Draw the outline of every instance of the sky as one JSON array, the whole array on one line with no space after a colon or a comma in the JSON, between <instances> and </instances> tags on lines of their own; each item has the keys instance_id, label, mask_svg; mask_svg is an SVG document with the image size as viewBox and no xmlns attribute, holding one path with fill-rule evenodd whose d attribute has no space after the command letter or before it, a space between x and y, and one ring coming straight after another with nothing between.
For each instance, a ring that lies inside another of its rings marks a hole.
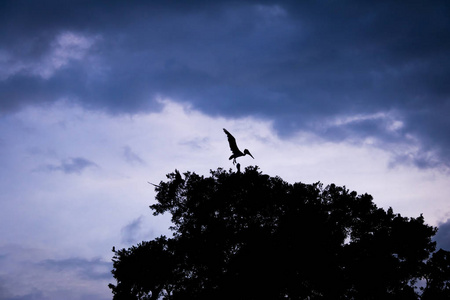
<instances>
[{"instance_id":1,"label":"sky","mask_svg":"<svg viewBox=\"0 0 450 300\"><path fill-rule=\"evenodd\" d=\"M358 192L372 194L376 205L408 217L423 215L429 225L440 227L436 238L439 247L450 250L450 67L450 1L269 1L111 1L3 0L0 6L0 300L51 299L77 299L100 300L113 298L107 283L115 283L111 273L112 247L125 248L170 232L170 215L154 216L148 206L154 203L155 190L148 182L158 183L176 169L208 176L210 170L234 168L223 127L234 135L241 150L247 148L253 154L238 159L242 166L257 165L264 174L280 177L288 182L336 184Z\"/></svg>"}]
</instances>

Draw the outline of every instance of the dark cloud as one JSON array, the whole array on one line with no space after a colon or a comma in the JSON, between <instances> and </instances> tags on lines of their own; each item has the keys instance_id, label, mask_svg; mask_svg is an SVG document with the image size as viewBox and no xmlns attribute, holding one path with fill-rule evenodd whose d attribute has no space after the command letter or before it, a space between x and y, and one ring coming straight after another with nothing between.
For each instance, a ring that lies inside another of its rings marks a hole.
<instances>
[{"instance_id":1,"label":"dark cloud","mask_svg":"<svg viewBox=\"0 0 450 300\"><path fill-rule=\"evenodd\" d=\"M434 239L437 243L437 249L441 248L447 251L450 251L450 219L447 220L447 221L443 223L438 226L438 231L434 238Z\"/></svg>"},{"instance_id":2,"label":"dark cloud","mask_svg":"<svg viewBox=\"0 0 450 300\"><path fill-rule=\"evenodd\" d=\"M40 171L46 171L50 172L55 171L61 171L66 174L79 174L86 169L90 167L94 167L98 166L94 163L84 158L80 157L76 157L74 158L70 158L66 160L64 160L59 164L55 165L53 164L49 164L41 166L37 169L35 170Z\"/></svg>"},{"instance_id":3,"label":"dark cloud","mask_svg":"<svg viewBox=\"0 0 450 300\"><path fill-rule=\"evenodd\" d=\"M68 98L92 109L103 109L113 113L130 113L160 109L155 99L159 96L166 96L178 101L190 102L194 108L215 116L235 117L252 115L273 120L279 135L288 135L299 129L316 132L327 139L339 140L375 138L380 141L379 146L395 152L400 144L415 142L416 153L401 153L396 156L396 163L413 163L420 167L450 166L450 139L446 133L450 120L446 114L450 108L450 3L446 1L429 1L411 4L395 1L172 1L169 6L164 1L92 2L77 1L69 4L46 0L33 3L18 1L3 1L1 5L0 26L4 29L0 35L2 72L0 76L0 110L7 111L29 104ZM327 127L317 126L338 117L392 112L404 126L395 132L385 126L383 118ZM67 39L67 33L73 33L72 39ZM57 56L57 63L48 58Z\"/></svg>"}]
</instances>

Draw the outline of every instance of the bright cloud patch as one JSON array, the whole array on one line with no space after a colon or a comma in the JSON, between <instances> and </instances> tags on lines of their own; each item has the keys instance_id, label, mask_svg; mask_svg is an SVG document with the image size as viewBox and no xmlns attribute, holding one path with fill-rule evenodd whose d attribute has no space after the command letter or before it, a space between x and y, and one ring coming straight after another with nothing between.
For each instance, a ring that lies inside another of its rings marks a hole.
<instances>
[{"instance_id":1,"label":"bright cloud patch","mask_svg":"<svg viewBox=\"0 0 450 300\"><path fill-rule=\"evenodd\" d=\"M68 31L61 33L54 38L48 45L36 45L47 41L35 40L29 41L31 48L43 47L48 49L35 60L28 60L25 55L20 56L0 49L0 80L4 80L19 73L26 75L33 75L38 76L44 79L48 79L53 76L55 72L66 66L73 61L79 61L85 59L89 53L89 51L99 38L97 37L92 37Z\"/></svg>"},{"instance_id":2,"label":"bright cloud patch","mask_svg":"<svg viewBox=\"0 0 450 300\"><path fill-rule=\"evenodd\" d=\"M95 42L96 38L87 37L82 35L71 32L65 32L57 36L52 44L51 50L43 59L41 63L32 67L32 71L45 79L51 77L55 72L69 63L73 60L82 60L87 54L89 50Z\"/></svg>"}]
</instances>

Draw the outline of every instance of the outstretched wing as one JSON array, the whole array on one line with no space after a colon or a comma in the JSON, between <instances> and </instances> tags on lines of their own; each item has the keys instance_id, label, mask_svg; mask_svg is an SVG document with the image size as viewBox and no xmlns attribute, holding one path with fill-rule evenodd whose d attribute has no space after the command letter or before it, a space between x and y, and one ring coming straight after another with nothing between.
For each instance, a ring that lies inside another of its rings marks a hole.
<instances>
[{"instance_id":1,"label":"outstretched wing","mask_svg":"<svg viewBox=\"0 0 450 300\"><path fill-rule=\"evenodd\" d=\"M223 129L224 131L227 136L230 148L234 155L240 152L240 150L238 149L236 141L234 137L224 128Z\"/></svg>"}]
</instances>

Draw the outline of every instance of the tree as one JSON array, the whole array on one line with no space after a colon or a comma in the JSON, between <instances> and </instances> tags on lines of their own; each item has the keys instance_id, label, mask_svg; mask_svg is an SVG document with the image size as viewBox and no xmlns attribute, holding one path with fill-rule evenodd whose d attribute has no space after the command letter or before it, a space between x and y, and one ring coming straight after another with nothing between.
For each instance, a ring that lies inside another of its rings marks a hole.
<instances>
[{"instance_id":1,"label":"tree","mask_svg":"<svg viewBox=\"0 0 450 300\"><path fill-rule=\"evenodd\" d=\"M406 218L394 213L391 207L386 211L376 206L368 194L359 195L355 192L332 184L325 187L320 183L310 184L297 183L290 184L277 177L271 177L260 172L257 167L249 167L242 173L227 172L220 168L207 177L188 172L182 175L177 171L168 175L168 181L157 186L156 204L150 206L155 215L171 213L173 237L163 237L115 252L113 272L117 285L110 284L115 300L124 299L409 299L419 299L421 292L416 283L423 278L435 282L422 289L425 296L435 290L445 291L442 278L449 269L446 265L444 275L432 277L437 273L433 264L448 261L449 256L429 256L435 251L435 244L431 239L437 228L426 225L422 215L416 218Z\"/></svg>"},{"instance_id":2,"label":"tree","mask_svg":"<svg viewBox=\"0 0 450 300\"><path fill-rule=\"evenodd\" d=\"M425 268L424 277L426 281L426 285L423 289L422 300L429 300L450 299L450 252L441 249L434 253L432 257L428 261Z\"/></svg>"}]
</instances>

